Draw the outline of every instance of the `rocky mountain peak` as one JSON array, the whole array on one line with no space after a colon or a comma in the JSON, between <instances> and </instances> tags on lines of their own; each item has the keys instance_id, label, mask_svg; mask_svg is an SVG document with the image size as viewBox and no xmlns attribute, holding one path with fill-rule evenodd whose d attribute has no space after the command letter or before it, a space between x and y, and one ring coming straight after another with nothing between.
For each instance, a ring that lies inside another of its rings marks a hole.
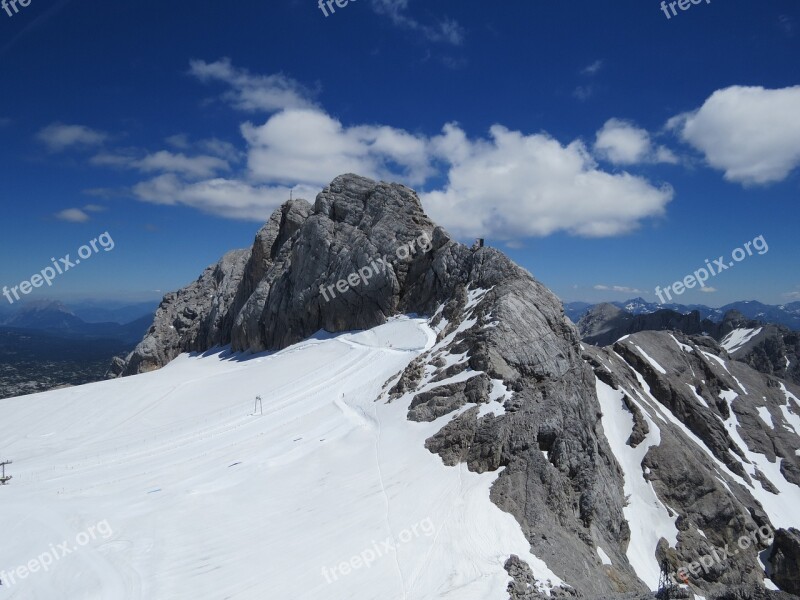
<instances>
[{"instance_id":1,"label":"rocky mountain peak","mask_svg":"<svg viewBox=\"0 0 800 600\"><path fill-rule=\"evenodd\" d=\"M532 549L565 584L556 586L536 581L526 563L515 556L503 557L512 600L539 600L547 594L608 598L621 593L645 595L657 585L660 564L676 569L704 554L708 542L720 547L760 529L776 530L782 542L776 554L774 581L794 582L791 571L799 552L781 506L799 498L800 464L796 455L800 389L731 359L715 340L705 335L699 315L662 311L622 324L635 332L650 328L642 319L657 321L658 329L687 329L698 335L643 331L601 349L584 346L558 299L526 271L493 248L461 245L427 217L415 192L407 187L345 174L337 178L310 203L296 199L278 208L257 234L251 248L230 252L187 287L164 297L149 332L125 362L124 375L157 369L181 353L228 345L236 352L284 348L317 333L369 329L403 313L424 316L435 340L386 383L376 402L399 403L410 421L441 424L424 445L448 466L463 465L473 473L498 472L489 497L517 520ZM755 548L723 568L695 577L690 584L699 593L729 593L750 599L753 585L767 599L757 554L770 545L762 539ZM593 314L622 320L624 310L602 307Z\"/></svg>"}]
</instances>

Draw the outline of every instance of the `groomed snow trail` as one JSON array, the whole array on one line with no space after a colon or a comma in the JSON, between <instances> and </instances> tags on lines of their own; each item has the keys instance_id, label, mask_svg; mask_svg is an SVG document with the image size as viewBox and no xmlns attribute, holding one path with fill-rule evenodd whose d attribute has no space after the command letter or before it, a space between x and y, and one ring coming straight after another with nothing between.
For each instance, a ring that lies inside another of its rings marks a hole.
<instances>
[{"instance_id":1,"label":"groomed snow trail","mask_svg":"<svg viewBox=\"0 0 800 600\"><path fill-rule=\"evenodd\" d=\"M423 443L451 417L423 424L406 421L407 402L375 403L384 383L435 341L423 319L398 318L368 332L317 337L273 354L236 356L222 350L200 356L183 355L163 369L145 375L0 401L0 457L13 460L10 485L0 488L0 521L4 535L0 550L0 571L11 572L67 541L71 551L48 567L0 586L0 598L35 600L150 600L193 599L348 600L505 599L508 577L502 565L512 552L530 563L538 577L556 579L533 555L516 521L489 501L489 489L498 473L478 475L461 468L447 468ZM253 414L255 395L263 397L263 414ZM75 543L95 526L95 538L82 545ZM354 557L371 557L375 559L356 568Z\"/></svg>"}]
</instances>

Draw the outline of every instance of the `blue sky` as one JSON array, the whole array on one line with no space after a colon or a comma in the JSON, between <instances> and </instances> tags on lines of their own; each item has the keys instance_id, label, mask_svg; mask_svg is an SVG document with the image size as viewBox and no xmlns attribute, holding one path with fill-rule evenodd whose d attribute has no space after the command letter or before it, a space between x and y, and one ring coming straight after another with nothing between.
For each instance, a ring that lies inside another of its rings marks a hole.
<instances>
[{"instance_id":1,"label":"blue sky","mask_svg":"<svg viewBox=\"0 0 800 600\"><path fill-rule=\"evenodd\" d=\"M248 246L261 223L293 190L309 200L335 175L349 171L401 182L418 189L428 214L466 243L482 235L566 300L619 300L638 295L655 302L654 288L670 284L761 235L769 247L679 297L679 302L718 305L747 298L775 304L800 299L796 210L800 181L800 8L795 0L702 2L667 19L657 0L594 1L355 0L326 17L313 0L210 2L33 1L10 16L0 9L0 196L2 200L0 285L14 286L107 230L115 243L113 251L100 253L28 297L147 299L187 284L229 249Z\"/></svg>"}]
</instances>

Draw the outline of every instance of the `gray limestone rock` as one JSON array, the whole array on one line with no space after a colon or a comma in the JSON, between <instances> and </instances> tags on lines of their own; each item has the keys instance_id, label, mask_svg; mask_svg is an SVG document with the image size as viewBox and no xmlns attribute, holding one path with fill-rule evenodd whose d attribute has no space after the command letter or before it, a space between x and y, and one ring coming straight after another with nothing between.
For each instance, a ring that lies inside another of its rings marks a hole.
<instances>
[{"instance_id":1,"label":"gray limestone rock","mask_svg":"<svg viewBox=\"0 0 800 600\"><path fill-rule=\"evenodd\" d=\"M332 332L372 328L397 314L424 315L437 334L436 344L387 381L378 402L407 402L409 420L444 423L425 445L447 465L463 464L476 473L501 470L489 494L493 502L516 519L536 556L571 587L552 590L555 596L581 594L588 598L645 598L649 592L627 559L632 530L625 516L624 474L604 432L597 390L598 380L625 393L621 405L631 416L627 445L636 449L654 433L648 423L658 423L660 442L647 448L640 472L674 516L679 530L676 548L663 539L650 558L667 560L675 568L704 554L709 543L720 546L771 522L751 492L752 486L800 485L799 438L785 423L784 410L800 412L782 389L783 382L731 359L710 337L654 332L640 332L607 348L585 347L555 295L495 248L460 245L424 214L418 196L407 187L343 174L323 190L313 204L297 199L280 207L258 233L251 249L229 253L188 288L166 295L146 336L126 361L125 376L162 367L182 352L198 352L229 343L235 352L285 348L323 329ZM698 593L723 593L742 585L762 585L755 548L691 583ZM505 566L512 579L508 592L513 599L540 597L527 565L511 556ZM746 456L754 452L781 463L782 482L754 470ZM766 411L782 427L769 428L762 422ZM597 547L606 551L613 564L602 564ZM734 418L740 438L730 434ZM790 382L786 392L800 394Z\"/></svg>"}]
</instances>

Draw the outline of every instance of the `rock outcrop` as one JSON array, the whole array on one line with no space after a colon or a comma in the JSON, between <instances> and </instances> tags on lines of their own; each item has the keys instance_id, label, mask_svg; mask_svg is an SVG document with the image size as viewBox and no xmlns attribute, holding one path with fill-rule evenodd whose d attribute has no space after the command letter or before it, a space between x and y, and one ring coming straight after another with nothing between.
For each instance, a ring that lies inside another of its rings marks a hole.
<instances>
[{"instance_id":1,"label":"rock outcrop","mask_svg":"<svg viewBox=\"0 0 800 600\"><path fill-rule=\"evenodd\" d=\"M147 335L126 361L124 375L160 368L180 353L230 344L235 352L285 348L323 329L332 332L375 327L395 315L413 313L426 317L437 336L435 344L387 382L378 401L408 403L408 419L428 422L445 417L445 425L425 443L447 465L463 465L475 472L500 471L490 495L495 504L515 517L535 553L568 585L548 590L551 594L594 598L643 596L651 586L641 580L631 560L666 561L676 567L705 553L704 543L723 544L774 522L754 491L800 484L800 466L794 451L800 442L785 415L800 413L794 397L800 390L731 360L710 337L670 339L669 334L640 333L607 349L584 347L557 298L528 273L492 247L464 247L426 217L416 193L405 187L349 175L338 177L320 193L313 205L298 199L279 208L258 233L251 249L230 253L187 288L166 296ZM617 411L631 417L623 442L644 452L638 476L646 480L675 520L677 542L661 539L641 557L630 558L632 533L623 466L607 437L598 391L601 384L621 394ZM755 585L767 595L753 551L690 583L698 593L720 593L738 586ZM534 598L543 593L529 569L517 557L505 557L512 598ZM754 465L754 454L780 463L781 480ZM762 420L770 414L773 429Z\"/></svg>"}]
</instances>

